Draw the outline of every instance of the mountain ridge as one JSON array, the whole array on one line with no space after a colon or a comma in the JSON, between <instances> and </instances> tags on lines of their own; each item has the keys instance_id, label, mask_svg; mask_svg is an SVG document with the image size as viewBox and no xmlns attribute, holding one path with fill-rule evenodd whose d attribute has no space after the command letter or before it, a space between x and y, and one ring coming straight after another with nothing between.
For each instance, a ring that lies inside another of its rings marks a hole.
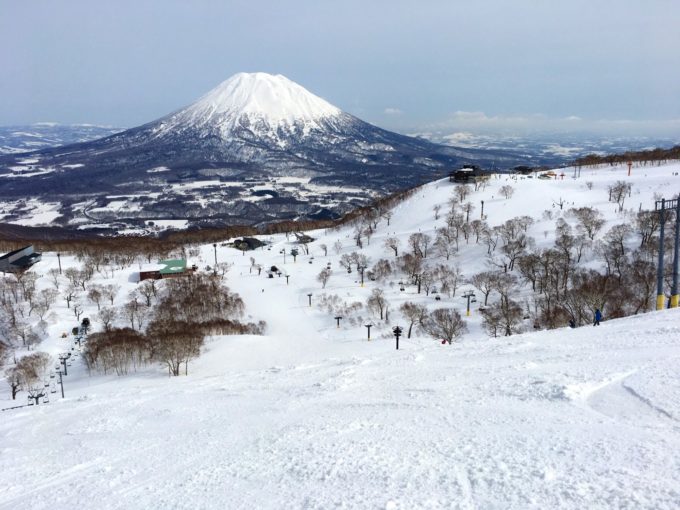
<instances>
[{"instance_id":1,"label":"mountain ridge","mask_svg":"<svg viewBox=\"0 0 680 510\"><path fill-rule=\"evenodd\" d=\"M94 218L77 205L87 198L95 197L97 208L108 208L108 196L137 196L133 209L102 215L97 221L109 223L123 219L138 223L155 218L201 218L201 225L254 224L273 221L317 218L320 209L327 218L338 217L351 208L367 203L375 194L382 195L440 177L462 163L495 163L496 167L512 165L518 161L499 153L458 149L391 132L368 123L343 111L282 76L242 73L229 78L190 105L154 121L93 141L0 158L0 200L47 196L60 202L60 222L67 224L77 219L81 223ZM284 178L307 179L302 186L280 186L275 190L278 197L253 197L250 180L271 183ZM186 188L211 179L230 183L214 185L204 193L191 193Z\"/></svg>"}]
</instances>

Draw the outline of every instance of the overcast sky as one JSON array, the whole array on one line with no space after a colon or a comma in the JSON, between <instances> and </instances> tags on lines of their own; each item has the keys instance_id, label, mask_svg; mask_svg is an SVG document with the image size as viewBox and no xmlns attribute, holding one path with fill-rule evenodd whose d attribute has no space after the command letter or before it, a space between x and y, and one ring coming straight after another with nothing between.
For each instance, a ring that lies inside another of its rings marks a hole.
<instances>
[{"instance_id":1,"label":"overcast sky","mask_svg":"<svg viewBox=\"0 0 680 510\"><path fill-rule=\"evenodd\" d=\"M502 132L588 130L671 135L680 133L680 0L269 0L185 0L0 0L0 125L53 121L63 123L92 123L128 127L150 121L191 102L237 71L260 71L283 74L342 109L383 127L408 132L433 130Z\"/></svg>"}]
</instances>

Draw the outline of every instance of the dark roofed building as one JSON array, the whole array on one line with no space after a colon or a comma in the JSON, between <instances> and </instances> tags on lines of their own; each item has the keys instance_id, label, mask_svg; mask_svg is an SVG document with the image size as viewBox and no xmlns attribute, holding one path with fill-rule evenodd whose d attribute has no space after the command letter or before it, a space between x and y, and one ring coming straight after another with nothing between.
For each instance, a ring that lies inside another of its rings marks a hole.
<instances>
[{"instance_id":1,"label":"dark roofed building","mask_svg":"<svg viewBox=\"0 0 680 510\"><path fill-rule=\"evenodd\" d=\"M187 264L185 259L171 259L161 261L157 264L147 264L139 273L139 282L149 279L156 279L154 280L184 276L188 276L192 273L187 271Z\"/></svg>"},{"instance_id":2,"label":"dark roofed building","mask_svg":"<svg viewBox=\"0 0 680 510\"><path fill-rule=\"evenodd\" d=\"M33 245L30 245L8 253L0 257L0 271L5 272L19 272L27 269L37 262L41 260L42 255L34 251Z\"/></svg>"},{"instance_id":3,"label":"dark roofed building","mask_svg":"<svg viewBox=\"0 0 680 510\"><path fill-rule=\"evenodd\" d=\"M474 182L477 178L488 174L477 165L467 165L460 169L453 172L449 174L449 178L450 182L463 183Z\"/></svg>"}]
</instances>

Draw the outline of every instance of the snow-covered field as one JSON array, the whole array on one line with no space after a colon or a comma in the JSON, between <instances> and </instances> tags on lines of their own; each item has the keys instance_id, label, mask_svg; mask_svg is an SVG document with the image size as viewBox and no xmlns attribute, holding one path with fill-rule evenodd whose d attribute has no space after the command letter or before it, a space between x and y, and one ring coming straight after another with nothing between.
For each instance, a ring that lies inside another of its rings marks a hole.
<instances>
[{"instance_id":1,"label":"snow-covered field","mask_svg":"<svg viewBox=\"0 0 680 510\"><path fill-rule=\"evenodd\" d=\"M340 321L316 306L324 294L363 303L378 284L368 280L361 288L355 271L349 274L337 264L341 254L356 251L350 227L338 231L314 232L309 255L285 256L280 251L297 246L283 235L269 237L270 247L244 253L218 244L217 261L234 264L227 275L228 285L243 297L251 320L265 320L269 328L264 336L223 336L210 339L201 358L189 364L189 375L169 379L161 367L151 367L124 377L89 375L76 357L64 382L66 398L0 413L0 509L121 508L391 508L574 508L678 508L680 504L680 311L675 309L604 322L600 327L565 328L492 339L485 334L477 308L467 320L469 331L456 345L444 345L420 332L396 349L391 327L406 324L397 307L407 299L433 307L453 307L465 315L464 285L454 297L418 295L413 284L400 291L398 275L381 284L390 307L389 322L381 321L364 309ZM551 180L495 178L486 189L470 195L478 219L482 199L491 226L523 214L537 220L529 230L539 246L553 243L555 222L541 213L563 199L569 207L588 205L600 208L611 225L631 221L631 212L619 213L607 198L607 186L619 179L633 184L625 209L652 208L655 192L670 198L680 190L679 163L634 170L630 178L623 167L581 170L581 177ZM445 180L429 184L394 210L389 227L383 221L362 251L374 262L394 255L382 245L388 235L400 238L404 252L409 234L443 225L443 213L454 186ZM70 348L73 340L59 337L78 323L60 298L40 349L55 355ZM485 268L486 246L463 243L455 259L467 277ZM134 287L137 264L108 278L97 274L95 281L120 285L119 306ZM205 245L189 262L203 269L214 260L213 245ZM290 280L250 270L250 256L266 269L275 264ZM43 274L57 265L56 254L46 254L33 271ZM324 290L315 277L329 262L334 272ZM0 387L0 407L13 405L4 381ZM498 195L501 185L513 185L515 195L507 200ZM442 217L434 221L433 205L443 204ZM83 301L87 315L94 320L96 307ZM61 256L63 267L78 265L72 257ZM370 342L366 337L366 323L374 324ZM333 247L337 240L343 245L338 254ZM50 286L45 276L38 286Z\"/></svg>"}]
</instances>

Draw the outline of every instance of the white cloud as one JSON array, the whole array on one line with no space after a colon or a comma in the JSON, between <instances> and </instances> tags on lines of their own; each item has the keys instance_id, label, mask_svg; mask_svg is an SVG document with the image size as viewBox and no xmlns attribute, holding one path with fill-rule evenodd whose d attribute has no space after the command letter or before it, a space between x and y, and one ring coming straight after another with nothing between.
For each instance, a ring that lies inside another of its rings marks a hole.
<instances>
[{"instance_id":1,"label":"white cloud","mask_svg":"<svg viewBox=\"0 0 680 510\"><path fill-rule=\"evenodd\" d=\"M387 115L399 115L403 114L403 111L397 108L388 107L387 109L386 107L383 113Z\"/></svg>"}]
</instances>

